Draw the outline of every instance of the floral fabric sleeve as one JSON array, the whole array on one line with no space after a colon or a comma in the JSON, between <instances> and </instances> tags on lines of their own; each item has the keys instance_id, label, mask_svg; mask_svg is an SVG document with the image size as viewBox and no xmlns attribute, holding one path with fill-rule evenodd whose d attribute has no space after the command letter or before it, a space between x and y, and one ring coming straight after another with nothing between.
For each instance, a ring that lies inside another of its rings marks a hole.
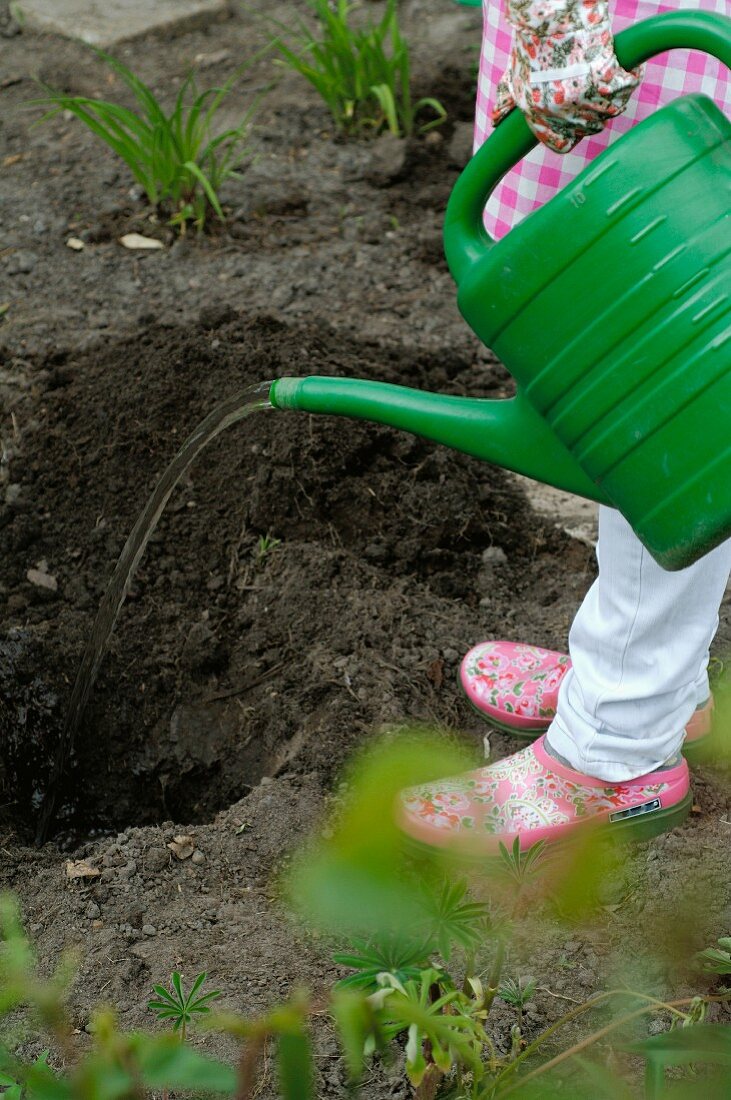
<instances>
[{"instance_id":1,"label":"floral fabric sleeve","mask_svg":"<svg viewBox=\"0 0 731 1100\"><path fill-rule=\"evenodd\" d=\"M639 83L640 71L626 72L616 59L606 0L505 0L509 20L513 28L513 45L509 67L498 85L496 102L492 112L492 121L496 125L516 106L523 112L529 125L540 141L559 153L569 152L585 135L600 132L607 121L624 111L632 93Z\"/></svg>"}]
</instances>

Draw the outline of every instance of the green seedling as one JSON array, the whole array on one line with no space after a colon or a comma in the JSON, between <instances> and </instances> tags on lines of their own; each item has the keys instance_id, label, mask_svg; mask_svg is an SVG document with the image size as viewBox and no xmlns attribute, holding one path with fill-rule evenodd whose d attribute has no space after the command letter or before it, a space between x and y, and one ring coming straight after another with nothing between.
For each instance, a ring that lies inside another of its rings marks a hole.
<instances>
[{"instance_id":1,"label":"green seedling","mask_svg":"<svg viewBox=\"0 0 731 1100\"><path fill-rule=\"evenodd\" d=\"M438 952L445 962L449 962L455 946L461 947L472 953L485 939L490 923L490 912L484 903L471 900L468 896L468 885L465 879L454 880L451 876L440 883L425 886L423 892L424 925L431 951Z\"/></svg>"},{"instance_id":2,"label":"green seedling","mask_svg":"<svg viewBox=\"0 0 731 1100\"><path fill-rule=\"evenodd\" d=\"M142 1032L122 1033L113 1012L107 1009L91 1013L88 1044L79 1045L68 1005L73 976L71 959L65 957L51 978L39 971L34 951L24 933L15 899L0 894L0 1019L4 1025L0 1033L0 1090L13 1100L83 1100L113 1096L118 1100L138 1100L148 1090L200 1090L220 1092L233 1098L238 1080L232 1068L196 1052L172 1033L149 1035ZM15 1050L7 1028L8 1018L17 1020L20 1015L23 1033L40 1028L50 1038L49 1049L32 1061L25 1061Z\"/></svg>"},{"instance_id":3,"label":"green seedling","mask_svg":"<svg viewBox=\"0 0 731 1100\"><path fill-rule=\"evenodd\" d=\"M25 1089L22 1083L13 1076L0 1072L0 1084L3 1100L24 1100ZM44 1050L35 1060L29 1068L32 1073L40 1078L46 1073L50 1082L54 1081L55 1076L47 1061L50 1051Z\"/></svg>"},{"instance_id":4,"label":"green seedling","mask_svg":"<svg viewBox=\"0 0 731 1100\"><path fill-rule=\"evenodd\" d=\"M369 943L354 936L352 942L353 952L334 954L334 961L341 965L353 968L356 972L338 982L338 988L345 989L350 988L366 990L369 994L379 988L379 975L389 973L402 983L417 978L428 965L430 954L430 944L405 941L401 936L385 931Z\"/></svg>"},{"instance_id":5,"label":"green seedling","mask_svg":"<svg viewBox=\"0 0 731 1100\"><path fill-rule=\"evenodd\" d=\"M352 27L349 20L353 6L345 0L309 0L319 24L319 35L313 34L304 23L298 21L298 33L295 37L283 24L274 22L284 33L285 41L278 39L275 45L282 56L282 63L302 76L317 90L327 106L338 130L345 133L371 132L377 133L384 129L397 136L406 136L427 131L445 121L446 111L439 101L429 96L412 102L410 86L410 47L399 31L396 0L389 0L381 20L359 29ZM425 110L432 115L427 121L419 122L418 117Z\"/></svg>"},{"instance_id":6,"label":"green seedling","mask_svg":"<svg viewBox=\"0 0 731 1100\"><path fill-rule=\"evenodd\" d=\"M499 848L503 872L519 891L542 874L544 870L545 846L543 840L537 843L524 852L521 852L519 838L516 836L511 849L500 843Z\"/></svg>"},{"instance_id":7,"label":"green seedling","mask_svg":"<svg viewBox=\"0 0 731 1100\"><path fill-rule=\"evenodd\" d=\"M531 1000L536 991L537 983L531 978L520 978L516 980L511 978L504 979L498 987L497 995L506 1003L511 1005L517 1010L517 1023L513 1031L514 1047L516 1054L524 1045L522 1040L523 1020L523 1014L525 1007Z\"/></svg>"},{"instance_id":8,"label":"green seedling","mask_svg":"<svg viewBox=\"0 0 731 1100\"><path fill-rule=\"evenodd\" d=\"M222 996L221 991L213 991L203 994L198 994L207 978L205 971L197 975L189 992L186 994L183 988L180 972L172 972L170 983L170 991L160 984L153 987L158 999L148 1002L148 1008L156 1014L158 1020L167 1020L171 1022L173 1031L179 1033L182 1042L186 1041L188 1027L194 1015L205 1015L210 1013L211 1003Z\"/></svg>"},{"instance_id":9,"label":"green seedling","mask_svg":"<svg viewBox=\"0 0 731 1100\"><path fill-rule=\"evenodd\" d=\"M512 1005L522 1011L526 1004L530 1002L536 990L536 982L531 978L521 978L516 980L511 978L504 979L498 989L498 996L505 1002Z\"/></svg>"},{"instance_id":10,"label":"green seedling","mask_svg":"<svg viewBox=\"0 0 731 1100\"><path fill-rule=\"evenodd\" d=\"M280 539L267 534L259 537L257 544L256 560L257 564L261 564L268 555L281 543Z\"/></svg>"},{"instance_id":11,"label":"green seedling","mask_svg":"<svg viewBox=\"0 0 731 1100\"><path fill-rule=\"evenodd\" d=\"M731 937L722 937L717 940L719 948L708 948L696 954L696 962L704 972L722 975L731 975Z\"/></svg>"},{"instance_id":12,"label":"green seedling","mask_svg":"<svg viewBox=\"0 0 731 1100\"><path fill-rule=\"evenodd\" d=\"M95 51L132 92L137 103L137 111L105 100L81 96L71 96L46 87L46 95L33 103L52 107L40 121L44 121L63 111L70 111L125 162L150 202L168 215L170 223L184 232L189 222L202 231L213 212L220 220L225 219L218 192L225 180L239 175L238 170L250 155L247 143L255 102L237 125L216 133L215 122L220 107L233 88L239 74L235 74L221 86L198 92L192 73L184 80L171 111L166 112L150 88L118 59L100 51Z\"/></svg>"}]
</instances>

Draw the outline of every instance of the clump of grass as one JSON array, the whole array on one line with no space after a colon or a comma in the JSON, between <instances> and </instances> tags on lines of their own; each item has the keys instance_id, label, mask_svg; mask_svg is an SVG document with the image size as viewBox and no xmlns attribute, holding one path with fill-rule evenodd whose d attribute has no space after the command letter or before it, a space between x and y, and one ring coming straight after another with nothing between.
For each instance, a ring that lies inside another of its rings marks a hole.
<instances>
[{"instance_id":1,"label":"clump of grass","mask_svg":"<svg viewBox=\"0 0 731 1100\"><path fill-rule=\"evenodd\" d=\"M171 223L184 232L190 222L202 231L212 213L225 220L218 192L226 179L238 176L237 170L250 155L247 143L255 102L237 126L215 133L215 117L239 76L237 72L221 86L198 92L192 73L184 80L171 111L166 112L150 88L119 60L98 50L97 55L117 74L132 92L137 103L137 110L97 98L67 95L47 87L45 96L33 102L52 106L40 121L44 121L62 111L70 111L123 160L151 203L167 214Z\"/></svg>"},{"instance_id":2,"label":"clump of grass","mask_svg":"<svg viewBox=\"0 0 731 1100\"><path fill-rule=\"evenodd\" d=\"M395 0L389 0L383 18L377 23L370 22L362 29L354 29L349 22L352 5L345 0L309 0L319 23L320 33L318 37L300 20L294 46L280 40L275 43L285 65L299 73L313 85L328 107L338 129L344 133L377 132L387 128L393 135L406 136L427 131L445 120L447 112L438 100L428 96L413 103L410 88L410 54L408 42L400 34ZM425 122L418 122L417 118L426 109L432 115Z\"/></svg>"},{"instance_id":3,"label":"clump of grass","mask_svg":"<svg viewBox=\"0 0 731 1100\"><path fill-rule=\"evenodd\" d=\"M269 534L259 536L256 552L256 564L262 564L275 548L280 545L281 540Z\"/></svg>"}]
</instances>

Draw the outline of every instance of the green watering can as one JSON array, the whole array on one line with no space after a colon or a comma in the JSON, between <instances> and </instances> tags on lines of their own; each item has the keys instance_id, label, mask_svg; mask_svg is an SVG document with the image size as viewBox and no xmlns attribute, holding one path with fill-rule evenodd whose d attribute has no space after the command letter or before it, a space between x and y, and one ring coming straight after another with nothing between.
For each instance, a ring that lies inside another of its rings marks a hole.
<instances>
[{"instance_id":1,"label":"green watering can","mask_svg":"<svg viewBox=\"0 0 731 1100\"><path fill-rule=\"evenodd\" d=\"M279 378L269 396L274 407L353 416L396 426L619 509L656 560L668 570L687 566L731 534L731 139L731 121L705 96L685 95L636 126L596 158L566 188L496 243L484 231L483 206L500 179L536 142L522 116L515 110L492 134L458 178L445 215L445 246L463 317L517 378L517 397L500 401L438 395L383 383L323 377ZM707 51L731 68L731 19L704 12L658 15L618 34L616 52L628 70L664 50L683 46Z\"/></svg>"}]
</instances>

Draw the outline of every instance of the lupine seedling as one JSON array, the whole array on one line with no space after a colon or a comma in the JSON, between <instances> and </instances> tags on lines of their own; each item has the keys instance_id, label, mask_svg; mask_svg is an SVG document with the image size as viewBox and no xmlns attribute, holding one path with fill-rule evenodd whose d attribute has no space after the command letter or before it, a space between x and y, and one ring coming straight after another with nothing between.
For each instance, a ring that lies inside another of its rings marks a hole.
<instances>
[{"instance_id":1,"label":"lupine seedling","mask_svg":"<svg viewBox=\"0 0 731 1100\"><path fill-rule=\"evenodd\" d=\"M361 989L371 993L379 988L378 976L386 971L402 982L419 978L422 971L429 966L431 947L429 942L410 942L402 937L384 931L382 935L368 943L354 936L352 940L353 951L333 955L334 961L341 965L353 968L356 972L338 982L338 987Z\"/></svg>"},{"instance_id":2,"label":"lupine seedling","mask_svg":"<svg viewBox=\"0 0 731 1100\"><path fill-rule=\"evenodd\" d=\"M517 979L507 978L500 983L497 994L504 1002L513 1006L517 1012L517 1033L514 1032L518 1039L517 1049L521 1049L522 1044L521 1037L523 1026L523 1013L526 1005L531 1001L536 989L537 983L531 978L521 977Z\"/></svg>"},{"instance_id":3,"label":"lupine seedling","mask_svg":"<svg viewBox=\"0 0 731 1100\"><path fill-rule=\"evenodd\" d=\"M202 230L212 211L223 221L224 215L219 196L220 187L226 179L238 176L237 170L249 155L247 143L251 119L256 103L246 112L238 125L216 134L213 123L221 104L231 91L239 75L235 74L221 86L198 92L192 73L183 81L171 111L166 112L150 88L118 59L96 50L98 56L117 74L132 92L138 104L136 112L116 103L88 97L67 95L47 87L45 96L33 102L52 107L40 121L50 118L62 111L70 111L122 158L152 205L166 211L172 224L183 232L189 223Z\"/></svg>"},{"instance_id":4,"label":"lupine seedling","mask_svg":"<svg viewBox=\"0 0 731 1100\"><path fill-rule=\"evenodd\" d=\"M204 1015L209 1013L211 1003L223 995L220 991L212 991L198 995L208 975L204 972L197 975L189 992L185 994L180 973L176 971L171 974L170 991L161 985L153 986L157 999L148 1002L148 1008L156 1014L158 1020L167 1020L171 1022L173 1031L180 1033L181 1042L186 1041L188 1027L194 1015Z\"/></svg>"},{"instance_id":5,"label":"lupine seedling","mask_svg":"<svg viewBox=\"0 0 731 1100\"><path fill-rule=\"evenodd\" d=\"M498 996L505 1002L517 1008L522 1010L526 1003L530 1002L536 990L536 983L533 979L521 977L517 979L507 978L502 981L498 990Z\"/></svg>"},{"instance_id":6,"label":"lupine seedling","mask_svg":"<svg viewBox=\"0 0 731 1100\"><path fill-rule=\"evenodd\" d=\"M718 939L719 948L708 948L696 954L696 962L704 972L722 975L731 975L731 937L722 937Z\"/></svg>"},{"instance_id":7,"label":"lupine seedling","mask_svg":"<svg viewBox=\"0 0 731 1100\"><path fill-rule=\"evenodd\" d=\"M516 836L511 849L507 849L505 845L500 843L499 848L504 874L514 883L517 888L522 888L544 872L545 844L542 840L538 842L525 851L521 851L519 838Z\"/></svg>"},{"instance_id":8,"label":"lupine seedling","mask_svg":"<svg viewBox=\"0 0 731 1100\"><path fill-rule=\"evenodd\" d=\"M0 1072L0 1084L3 1100L24 1100L26 1093L23 1085L13 1076ZM45 1049L32 1064L31 1070L39 1075L47 1073L49 1082L53 1083L56 1079L47 1061L50 1051Z\"/></svg>"}]
</instances>

